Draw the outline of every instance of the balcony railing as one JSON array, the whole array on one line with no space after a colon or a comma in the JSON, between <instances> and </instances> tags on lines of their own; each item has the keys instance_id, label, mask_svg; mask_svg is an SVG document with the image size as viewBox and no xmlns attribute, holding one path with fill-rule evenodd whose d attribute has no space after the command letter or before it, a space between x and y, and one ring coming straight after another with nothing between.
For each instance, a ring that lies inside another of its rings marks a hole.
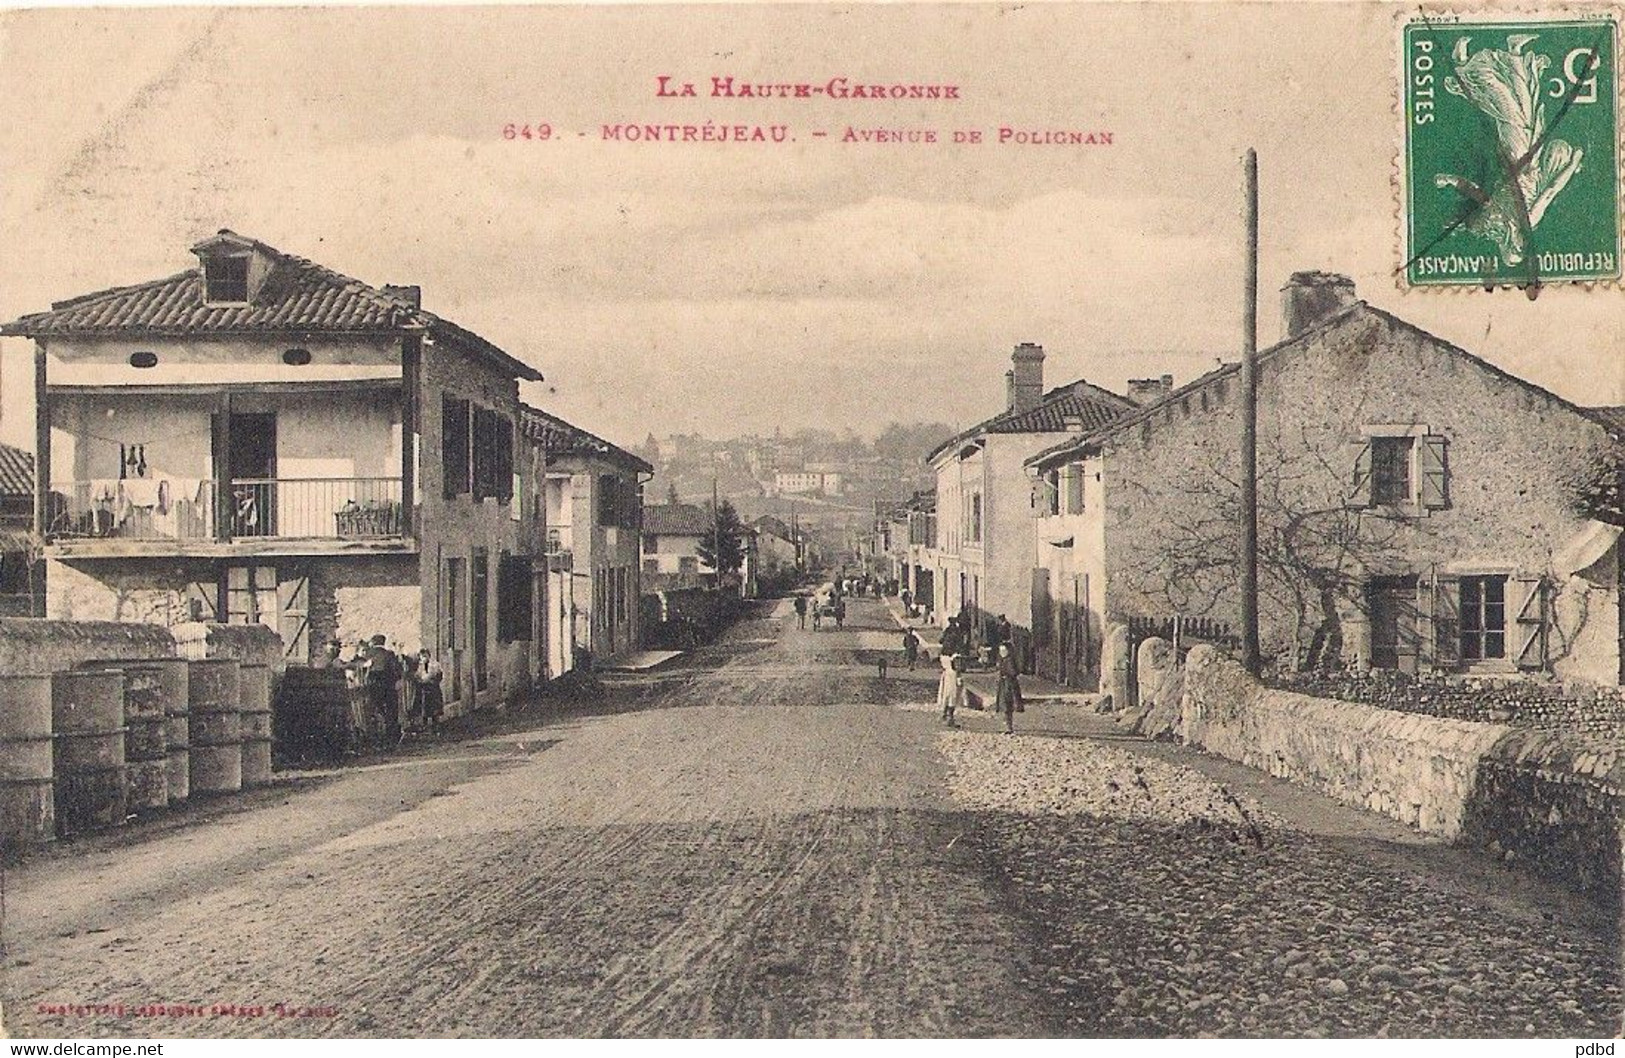
<instances>
[{"instance_id":1,"label":"balcony railing","mask_svg":"<svg viewBox=\"0 0 1625 1058\"><path fill-rule=\"evenodd\" d=\"M370 539L400 536L403 531L400 478L369 477L361 478L233 479L217 511L215 481L141 479L55 484L49 535L59 541L102 539L196 541L268 538L305 539Z\"/></svg>"}]
</instances>

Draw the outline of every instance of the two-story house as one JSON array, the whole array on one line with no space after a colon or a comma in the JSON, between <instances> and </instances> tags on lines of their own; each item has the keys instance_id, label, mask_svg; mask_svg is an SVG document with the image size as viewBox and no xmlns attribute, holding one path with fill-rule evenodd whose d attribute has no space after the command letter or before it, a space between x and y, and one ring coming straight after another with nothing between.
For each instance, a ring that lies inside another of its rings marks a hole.
<instances>
[{"instance_id":1,"label":"two-story house","mask_svg":"<svg viewBox=\"0 0 1625 1058\"><path fill-rule=\"evenodd\" d=\"M985 619L1006 616L1017 629L1025 629L1030 608L1032 561L1030 542L1033 493L1024 465L1029 458L1072 435L1080 435L1113 421L1135 408L1128 399L1081 380L1047 392L1043 390L1043 349L1025 342L1014 349L1012 370L1006 374L1007 404L1005 410L945 441L926 458L936 477L936 540L927 570L932 591L931 608L940 622L964 611L978 628ZM915 584L926 579L916 573Z\"/></svg>"},{"instance_id":2,"label":"two-story house","mask_svg":"<svg viewBox=\"0 0 1625 1058\"><path fill-rule=\"evenodd\" d=\"M549 584L547 617L548 672L555 676L573 669L578 651L587 650L594 659L604 660L640 648L642 484L654 471L647 461L561 418L529 406L521 406L522 432L539 443L546 454L546 523Z\"/></svg>"},{"instance_id":3,"label":"two-story house","mask_svg":"<svg viewBox=\"0 0 1625 1058\"><path fill-rule=\"evenodd\" d=\"M1449 673L1540 673L1610 684L1621 679L1619 528L1587 509L1582 485L1616 470L1621 423L1611 409L1582 408L1356 298L1352 281L1324 273L1299 273L1285 286L1285 339L1258 356L1259 616L1265 652L1287 667L1352 661L1378 668ZM1238 628L1240 367L1231 363L1170 392L1135 413L1029 459L1041 502L1033 535L1034 619L1054 674L1066 675L1066 606L1081 608L1087 635L1082 660L1099 657L1102 622L1175 615L1212 617Z\"/></svg>"},{"instance_id":4,"label":"two-story house","mask_svg":"<svg viewBox=\"0 0 1625 1058\"><path fill-rule=\"evenodd\" d=\"M669 503L648 505L643 508L642 555L645 590L701 586L714 582L715 578L700 556L700 541L714 530L714 521L709 511L697 505L676 502L673 497Z\"/></svg>"},{"instance_id":5,"label":"two-story house","mask_svg":"<svg viewBox=\"0 0 1625 1058\"><path fill-rule=\"evenodd\" d=\"M539 674L544 517L541 451L516 435L519 380L541 380L540 372L481 337L422 308L417 287L374 287L228 230L192 246L197 265L171 276L78 296L3 326L0 333L33 338L38 462L34 518L46 542L48 616L174 623L196 619L268 625L280 632L289 663L306 663L332 638L349 647L378 633L405 651L428 646L446 665L448 710L454 713L515 695Z\"/></svg>"}]
</instances>

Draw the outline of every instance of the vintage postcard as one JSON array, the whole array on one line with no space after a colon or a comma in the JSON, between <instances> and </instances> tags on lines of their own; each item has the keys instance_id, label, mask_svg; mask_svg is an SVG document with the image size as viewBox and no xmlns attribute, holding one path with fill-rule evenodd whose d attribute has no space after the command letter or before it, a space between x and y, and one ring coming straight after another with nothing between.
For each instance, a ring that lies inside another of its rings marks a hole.
<instances>
[{"instance_id":1,"label":"vintage postcard","mask_svg":"<svg viewBox=\"0 0 1625 1058\"><path fill-rule=\"evenodd\" d=\"M1400 4L1330 2L71 7L0 10L0 1015L8 1037L187 1055L202 1040L614 1038L1094 1038L1118 1054L1151 1040L1515 1038L1575 1058L1611 1055L1625 1024L1621 819L1625 819L1625 367L1618 2Z\"/></svg>"}]
</instances>

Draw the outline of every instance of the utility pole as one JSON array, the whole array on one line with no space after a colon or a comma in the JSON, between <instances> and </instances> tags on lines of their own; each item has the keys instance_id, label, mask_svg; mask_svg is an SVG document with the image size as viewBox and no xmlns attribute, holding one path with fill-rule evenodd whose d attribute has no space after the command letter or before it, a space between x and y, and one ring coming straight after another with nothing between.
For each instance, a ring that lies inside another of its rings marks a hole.
<instances>
[{"instance_id":1,"label":"utility pole","mask_svg":"<svg viewBox=\"0 0 1625 1058\"><path fill-rule=\"evenodd\" d=\"M717 479L713 474L712 487L713 544L713 564L716 581L715 587L720 591L722 584L722 579L720 537L720 512Z\"/></svg>"},{"instance_id":2,"label":"utility pole","mask_svg":"<svg viewBox=\"0 0 1625 1058\"><path fill-rule=\"evenodd\" d=\"M1255 149L1249 148L1244 157L1246 239L1241 376L1242 426L1240 521L1240 546L1242 565L1240 576L1242 660L1247 673L1257 676L1261 667L1258 607L1257 399L1257 306L1259 233L1257 157Z\"/></svg>"}]
</instances>

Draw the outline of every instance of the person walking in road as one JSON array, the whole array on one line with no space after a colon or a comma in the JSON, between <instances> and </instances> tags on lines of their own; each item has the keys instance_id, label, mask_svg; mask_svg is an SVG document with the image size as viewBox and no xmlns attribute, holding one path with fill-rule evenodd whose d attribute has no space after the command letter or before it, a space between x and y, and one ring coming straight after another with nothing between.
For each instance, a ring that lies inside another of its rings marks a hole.
<instances>
[{"instance_id":1,"label":"person walking in road","mask_svg":"<svg viewBox=\"0 0 1625 1058\"><path fill-rule=\"evenodd\" d=\"M844 627L844 619L846 611L845 602L842 597L837 596L834 603L834 614L836 625L838 630Z\"/></svg>"},{"instance_id":2,"label":"person walking in road","mask_svg":"<svg viewBox=\"0 0 1625 1058\"><path fill-rule=\"evenodd\" d=\"M807 604L807 599L805 595L797 594L794 600L794 608L799 628L803 630L806 628Z\"/></svg>"},{"instance_id":3,"label":"person walking in road","mask_svg":"<svg viewBox=\"0 0 1625 1058\"><path fill-rule=\"evenodd\" d=\"M1021 693L1017 665L1009 643L1000 644L997 663L998 679L996 697L996 710L1003 713L1005 721L1005 733L1013 735L1013 719L1015 712L1022 710Z\"/></svg>"},{"instance_id":4,"label":"person walking in road","mask_svg":"<svg viewBox=\"0 0 1625 1058\"><path fill-rule=\"evenodd\" d=\"M950 727L957 726L955 716L956 710L964 698L964 689L961 672L962 663L961 656L944 652L939 659L942 671L939 684L938 701L944 722Z\"/></svg>"},{"instance_id":5,"label":"person walking in road","mask_svg":"<svg viewBox=\"0 0 1625 1058\"><path fill-rule=\"evenodd\" d=\"M920 639L914 629L905 627L902 640L904 658L908 671L914 671L917 662L920 644Z\"/></svg>"},{"instance_id":6,"label":"person walking in road","mask_svg":"<svg viewBox=\"0 0 1625 1058\"><path fill-rule=\"evenodd\" d=\"M819 598L815 597L811 604L813 625L813 629L817 631L821 630L824 606L822 602Z\"/></svg>"}]
</instances>

